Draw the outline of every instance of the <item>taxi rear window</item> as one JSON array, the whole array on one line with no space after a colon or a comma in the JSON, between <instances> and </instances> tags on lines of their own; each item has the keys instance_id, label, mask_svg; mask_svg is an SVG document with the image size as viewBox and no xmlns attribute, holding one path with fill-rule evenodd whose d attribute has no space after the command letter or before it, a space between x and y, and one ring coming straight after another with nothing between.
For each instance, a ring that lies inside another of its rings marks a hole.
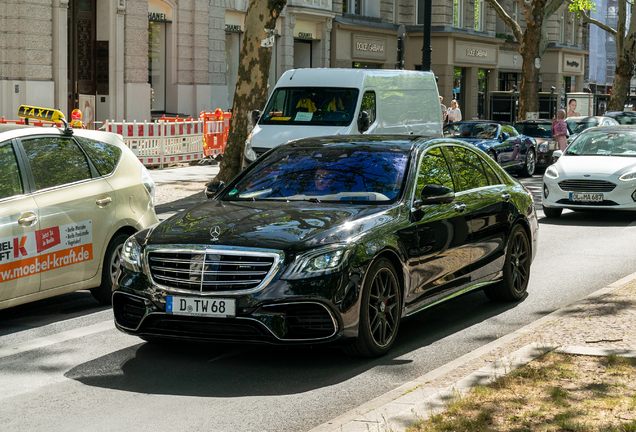
<instances>
[{"instance_id":1,"label":"taxi rear window","mask_svg":"<svg viewBox=\"0 0 636 432\"><path fill-rule=\"evenodd\" d=\"M119 162L122 152L120 148L111 144L101 142L81 137L75 137L96 168L101 176L106 176L113 172Z\"/></svg>"}]
</instances>

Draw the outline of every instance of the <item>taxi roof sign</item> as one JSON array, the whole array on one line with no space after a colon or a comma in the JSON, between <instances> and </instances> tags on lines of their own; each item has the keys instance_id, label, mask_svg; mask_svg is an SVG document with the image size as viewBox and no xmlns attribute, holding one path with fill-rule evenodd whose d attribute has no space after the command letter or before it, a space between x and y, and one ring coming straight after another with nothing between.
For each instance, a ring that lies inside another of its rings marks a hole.
<instances>
[{"instance_id":1,"label":"taxi roof sign","mask_svg":"<svg viewBox=\"0 0 636 432\"><path fill-rule=\"evenodd\" d=\"M58 122L65 118L64 114L59 110L23 105L21 105L18 110L18 116L24 118L28 118L49 121L54 122Z\"/></svg>"}]
</instances>

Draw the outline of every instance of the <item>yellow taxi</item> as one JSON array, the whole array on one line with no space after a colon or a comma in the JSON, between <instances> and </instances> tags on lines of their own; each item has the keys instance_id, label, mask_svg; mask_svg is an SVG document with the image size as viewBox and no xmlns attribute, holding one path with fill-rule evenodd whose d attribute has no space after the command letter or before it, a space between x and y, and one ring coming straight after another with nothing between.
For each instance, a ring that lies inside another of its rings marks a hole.
<instances>
[{"instance_id":1,"label":"yellow taxi","mask_svg":"<svg viewBox=\"0 0 636 432\"><path fill-rule=\"evenodd\" d=\"M25 118L61 122L63 127L38 127L12 124L0 126L0 309L87 288L99 302L110 305L114 278L119 264L123 244L129 236L158 222L154 208L155 184L146 169L119 136L111 133L70 128L59 111L35 107L21 106L18 115Z\"/></svg>"}]
</instances>

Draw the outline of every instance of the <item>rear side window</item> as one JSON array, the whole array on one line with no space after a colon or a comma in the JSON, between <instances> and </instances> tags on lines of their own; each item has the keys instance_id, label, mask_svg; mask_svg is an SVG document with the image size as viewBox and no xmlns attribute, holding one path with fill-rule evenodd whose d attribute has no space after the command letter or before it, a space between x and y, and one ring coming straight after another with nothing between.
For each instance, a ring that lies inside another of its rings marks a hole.
<instances>
[{"instance_id":1,"label":"rear side window","mask_svg":"<svg viewBox=\"0 0 636 432\"><path fill-rule=\"evenodd\" d=\"M53 187L85 180L91 179L91 174L87 159L82 151L73 139L57 137L42 137L22 141L32 172L37 190Z\"/></svg>"},{"instance_id":2,"label":"rear side window","mask_svg":"<svg viewBox=\"0 0 636 432\"><path fill-rule=\"evenodd\" d=\"M105 176L111 174L115 169L120 159L122 152L120 148L111 144L101 142L81 137L75 137L98 171L101 176Z\"/></svg>"},{"instance_id":3,"label":"rear side window","mask_svg":"<svg viewBox=\"0 0 636 432\"><path fill-rule=\"evenodd\" d=\"M375 122L376 116L376 96L374 91L368 91L364 93L361 107L361 111L367 111L370 120L369 124L371 125Z\"/></svg>"},{"instance_id":4,"label":"rear side window","mask_svg":"<svg viewBox=\"0 0 636 432\"><path fill-rule=\"evenodd\" d=\"M0 199L2 199L22 194L23 193L23 189L18 166L13 147L10 143L0 144Z\"/></svg>"},{"instance_id":5,"label":"rear side window","mask_svg":"<svg viewBox=\"0 0 636 432\"><path fill-rule=\"evenodd\" d=\"M459 191L464 191L489 186L490 182L485 172L480 158L475 152L461 147L450 146L445 148L451 156Z\"/></svg>"}]
</instances>

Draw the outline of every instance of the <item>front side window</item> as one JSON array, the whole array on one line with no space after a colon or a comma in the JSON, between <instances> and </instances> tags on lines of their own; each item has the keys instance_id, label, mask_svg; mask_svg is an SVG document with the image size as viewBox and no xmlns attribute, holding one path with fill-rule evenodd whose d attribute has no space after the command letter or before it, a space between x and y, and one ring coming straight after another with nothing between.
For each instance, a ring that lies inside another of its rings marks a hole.
<instances>
[{"instance_id":1,"label":"front side window","mask_svg":"<svg viewBox=\"0 0 636 432\"><path fill-rule=\"evenodd\" d=\"M76 139L89 157L97 169L100 175L105 176L113 172L117 165L121 157L122 151L119 147L109 144L80 137L76 137Z\"/></svg>"},{"instance_id":2,"label":"front side window","mask_svg":"<svg viewBox=\"0 0 636 432\"><path fill-rule=\"evenodd\" d=\"M23 188L17 161L11 142L0 144L0 199L6 198L22 194L23 192Z\"/></svg>"},{"instance_id":3,"label":"front side window","mask_svg":"<svg viewBox=\"0 0 636 432\"><path fill-rule=\"evenodd\" d=\"M419 197L424 186L429 185L438 185L447 187L453 190L455 190L449 166L439 146L430 150L423 156L417 175L417 196Z\"/></svg>"},{"instance_id":4,"label":"front side window","mask_svg":"<svg viewBox=\"0 0 636 432\"><path fill-rule=\"evenodd\" d=\"M230 191L219 198L223 200L276 200L329 202L355 202L390 201L396 198L401 190L408 159L408 151L400 149L392 149L388 143L386 147L366 146L362 142L348 145L308 147L286 146L271 153L234 186Z\"/></svg>"},{"instance_id":5,"label":"front side window","mask_svg":"<svg viewBox=\"0 0 636 432\"><path fill-rule=\"evenodd\" d=\"M270 98L261 118L261 124L293 125L298 126L314 125L331 126L345 126L350 124L353 120L359 93L359 89L351 88L301 87L278 87Z\"/></svg>"},{"instance_id":6,"label":"front side window","mask_svg":"<svg viewBox=\"0 0 636 432\"><path fill-rule=\"evenodd\" d=\"M73 139L57 137L42 137L21 141L30 164L37 190L48 188L90 179L91 174L87 159L82 151Z\"/></svg>"},{"instance_id":7,"label":"front side window","mask_svg":"<svg viewBox=\"0 0 636 432\"><path fill-rule=\"evenodd\" d=\"M455 181L458 191L465 191L482 187L489 186L490 182L486 174L480 157L474 151L461 147L452 146L447 148L452 161L453 169L455 176Z\"/></svg>"}]
</instances>

